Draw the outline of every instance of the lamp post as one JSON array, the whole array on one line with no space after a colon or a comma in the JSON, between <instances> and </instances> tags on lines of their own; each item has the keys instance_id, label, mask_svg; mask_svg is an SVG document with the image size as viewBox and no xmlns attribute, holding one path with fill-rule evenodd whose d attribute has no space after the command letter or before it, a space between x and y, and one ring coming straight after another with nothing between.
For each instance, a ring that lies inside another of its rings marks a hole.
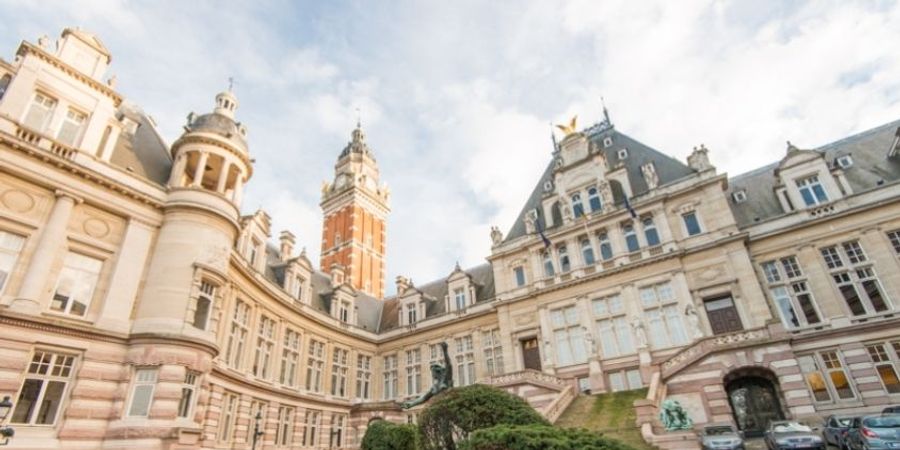
<instances>
[{"instance_id":1,"label":"lamp post","mask_svg":"<svg viewBox=\"0 0 900 450\"><path fill-rule=\"evenodd\" d=\"M0 424L2 424L5 420L12 408L13 404L11 401L9 396L4 396L3 400L0 403ZM15 431L12 427L6 426L0 426L0 436L4 439L0 444L0 446L8 445L9 441L14 435Z\"/></svg>"},{"instance_id":2,"label":"lamp post","mask_svg":"<svg viewBox=\"0 0 900 450\"><path fill-rule=\"evenodd\" d=\"M256 446L259 438L264 434L264 431L261 431L259 428L262 417L261 411L258 411L255 417L253 434L252 437L252 450L256 450Z\"/></svg>"}]
</instances>

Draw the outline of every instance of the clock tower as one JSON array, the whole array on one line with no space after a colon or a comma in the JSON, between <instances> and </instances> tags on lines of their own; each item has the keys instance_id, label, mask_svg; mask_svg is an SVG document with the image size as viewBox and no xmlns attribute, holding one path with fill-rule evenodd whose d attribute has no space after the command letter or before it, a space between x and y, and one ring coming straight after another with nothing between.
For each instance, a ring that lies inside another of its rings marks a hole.
<instances>
[{"instance_id":1,"label":"clock tower","mask_svg":"<svg viewBox=\"0 0 900 450\"><path fill-rule=\"evenodd\" d=\"M344 281L359 290L378 298L384 298L386 218L389 211L389 190L380 180L380 175L374 156L365 141L365 135L359 123L351 135L351 140L342 151L335 166L335 176L333 182L323 182L321 205L324 217L322 245L320 262L321 270L330 273L335 269L344 277Z\"/></svg>"}]
</instances>

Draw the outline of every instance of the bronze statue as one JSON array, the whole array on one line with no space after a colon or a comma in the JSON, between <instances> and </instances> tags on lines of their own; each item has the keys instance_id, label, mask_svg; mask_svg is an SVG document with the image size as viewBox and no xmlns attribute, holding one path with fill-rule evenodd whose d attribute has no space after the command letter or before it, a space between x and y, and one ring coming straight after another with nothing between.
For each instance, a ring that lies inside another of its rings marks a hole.
<instances>
[{"instance_id":1,"label":"bronze statue","mask_svg":"<svg viewBox=\"0 0 900 450\"><path fill-rule=\"evenodd\" d=\"M437 362L433 362L430 367L433 381L432 387L427 391L417 398L409 401L403 402L401 406L405 410L424 403L437 394L453 387L453 374L451 362L448 352L448 345L445 341L438 344L441 348L443 353L444 365Z\"/></svg>"}]
</instances>

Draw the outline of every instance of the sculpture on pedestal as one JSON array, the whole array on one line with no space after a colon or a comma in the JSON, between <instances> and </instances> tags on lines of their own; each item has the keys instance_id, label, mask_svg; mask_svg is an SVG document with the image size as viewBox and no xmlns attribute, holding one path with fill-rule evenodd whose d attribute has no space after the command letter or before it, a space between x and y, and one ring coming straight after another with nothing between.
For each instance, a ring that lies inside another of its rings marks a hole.
<instances>
[{"instance_id":1,"label":"sculpture on pedestal","mask_svg":"<svg viewBox=\"0 0 900 450\"><path fill-rule=\"evenodd\" d=\"M443 364L437 362L433 362L430 367L433 381L432 387L427 391L417 398L409 401L403 402L401 406L405 410L424 403L434 396L453 387L453 377L451 361L448 352L448 343L442 342L438 345L441 347L444 359Z\"/></svg>"},{"instance_id":2,"label":"sculpture on pedestal","mask_svg":"<svg viewBox=\"0 0 900 450\"><path fill-rule=\"evenodd\" d=\"M690 430L693 426L692 420L688 417L687 413L677 400L672 399L668 399L662 402L660 409L659 418L666 431Z\"/></svg>"}]
</instances>

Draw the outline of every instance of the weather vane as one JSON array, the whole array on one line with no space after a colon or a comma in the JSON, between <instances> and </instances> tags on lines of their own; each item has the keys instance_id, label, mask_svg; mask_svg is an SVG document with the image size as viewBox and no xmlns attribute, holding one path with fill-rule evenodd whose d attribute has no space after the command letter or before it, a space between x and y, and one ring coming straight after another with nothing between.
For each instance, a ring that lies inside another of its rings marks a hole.
<instances>
[{"instance_id":1,"label":"weather vane","mask_svg":"<svg viewBox=\"0 0 900 450\"><path fill-rule=\"evenodd\" d=\"M235 77L232 76L228 77L228 84L229 82L228 88L229 92L233 91L234 79L234 78Z\"/></svg>"}]
</instances>

